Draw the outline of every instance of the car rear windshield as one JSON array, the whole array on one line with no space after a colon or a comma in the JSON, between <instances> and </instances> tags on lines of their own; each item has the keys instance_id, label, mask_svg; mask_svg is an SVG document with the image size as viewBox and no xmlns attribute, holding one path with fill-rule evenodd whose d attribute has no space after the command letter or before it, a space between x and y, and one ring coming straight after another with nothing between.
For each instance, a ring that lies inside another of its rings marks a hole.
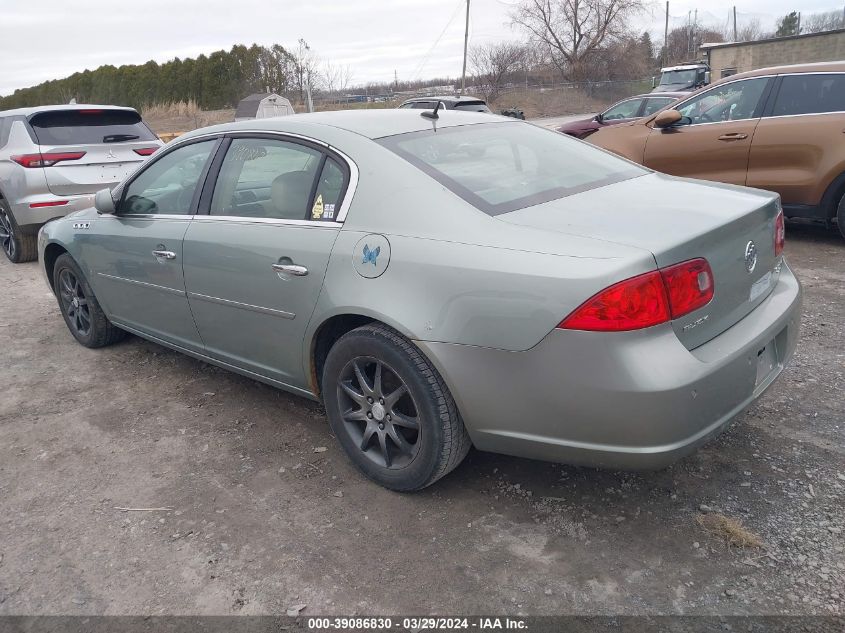
<instances>
[{"instance_id":1,"label":"car rear windshield","mask_svg":"<svg viewBox=\"0 0 845 633\"><path fill-rule=\"evenodd\" d=\"M63 110L38 113L30 117L29 122L37 138L40 145L72 145L114 143L133 141L150 141L157 138L142 121L139 113L129 110L91 109Z\"/></svg>"},{"instance_id":2,"label":"car rear windshield","mask_svg":"<svg viewBox=\"0 0 845 633\"><path fill-rule=\"evenodd\" d=\"M496 215L539 204L645 174L646 170L591 146L561 134L526 123L506 122L460 126L380 138L378 142L413 164L469 203L490 215Z\"/></svg>"}]
</instances>

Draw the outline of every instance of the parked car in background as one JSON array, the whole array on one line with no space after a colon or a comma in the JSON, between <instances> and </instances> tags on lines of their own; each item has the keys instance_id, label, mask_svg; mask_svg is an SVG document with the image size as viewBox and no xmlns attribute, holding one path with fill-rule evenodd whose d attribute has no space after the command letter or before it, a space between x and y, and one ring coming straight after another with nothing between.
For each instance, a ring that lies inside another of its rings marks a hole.
<instances>
[{"instance_id":1,"label":"parked car in background","mask_svg":"<svg viewBox=\"0 0 845 633\"><path fill-rule=\"evenodd\" d=\"M688 94L683 92L668 92L656 95L648 94L638 95L621 100L593 117L570 122L558 128L559 132L583 139L603 127L615 125L653 114Z\"/></svg>"},{"instance_id":2,"label":"parked car in background","mask_svg":"<svg viewBox=\"0 0 845 633\"><path fill-rule=\"evenodd\" d=\"M174 141L115 189L98 192L95 207L45 225L38 238L41 264L71 334L85 347L99 347L117 341L126 330L242 374L323 402L334 434L356 467L377 482L396 490L417 490L456 468L471 447L533 458L614 467L660 467L693 450L721 430L776 379L795 350L800 319L801 287L783 258L783 218L776 194L750 189L678 179L653 172L555 132L517 120L447 110L434 122L424 111L372 110L319 113L218 126L190 132Z\"/></svg>"},{"instance_id":3,"label":"parked car in background","mask_svg":"<svg viewBox=\"0 0 845 633\"><path fill-rule=\"evenodd\" d=\"M501 115L522 120L525 120L525 115L523 110L516 107L509 108L503 109L500 112Z\"/></svg>"},{"instance_id":4,"label":"parked car in background","mask_svg":"<svg viewBox=\"0 0 845 633\"><path fill-rule=\"evenodd\" d=\"M28 261L36 258L36 237L39 227L51 219L91 206L94 193L106 186L114 186L132 172L163 144L147 126L135 109L96 105L60 105L0 111L0 241L6 257L14 263Z\"/></svg>"},{"instance_id":5,"label":"parked car in background","mask_svg":"<svg viewBox=\"0 0 845 633\"><path fill-rule=\"evenodd\" d=\"M655 116L600 131L588 137L590 142L653 169L670 174L756 187L780 194L786 216L836 222L845 237L845 62L830 62L760 69L722 79Z\"/></svg>"},{"instance_id":6,"label":"parked car in background","mask_svg":"<svg viewBox=\"0 0 845 633\"><path fill-rule=\"evenodd\" d=\"M711 82L711 74L709 65L702 61L696 61L669 67L662 68L659 83L656 77L652 79L653 93L674 92L682 92L689 93Z\"/></svg>"},{"instance_id":7,"label":"parked car in background","mask_svg":"<svg viewBox=\"0 0 845 633\"><path fill-rule=\"evenodd\" d=\"M484 100L475 97L465 96L434 96L430 97L418 97L406 100L398 108L405 109L422 109L433 110L438 101L442 103L446 110L457 110L473 112L492 113Z\"/></svg>"}]
</instances>

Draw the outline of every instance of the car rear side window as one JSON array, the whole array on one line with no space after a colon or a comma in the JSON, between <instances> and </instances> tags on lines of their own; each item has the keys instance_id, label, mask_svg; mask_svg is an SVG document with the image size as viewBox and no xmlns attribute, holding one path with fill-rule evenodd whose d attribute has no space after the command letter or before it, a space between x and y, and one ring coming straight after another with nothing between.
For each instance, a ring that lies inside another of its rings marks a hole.
<instances>
[{"instance_id":1,"label":"car rear side window","mask_svg":"<svg viewBox=\"0 0 845 633\"><path fill-rule=\"evenodd\" d=\"M784 76L773 107L771 116L784 116L845 111L845 74L797 74Z\"/></svg>"},{"instance_id":2,"label":"car rear side window","mask_svg":"<svg viewBox=\"0 0 845 633\"><path fill-rule=\"evenodd\" d=\"M317 185L314 201L309 218L313 220L324 220L329 221L336 220L341 204L341 199L345 189L346 178L344 170L336 160L327 157Z\"/></svg>"},{"instance_id":3,"label":"car rear side window","mask_svg":"<svg viewBox=\"0 0 845 633\"><path fill-rule=\"evenodd\" d=\"M41 112L31 116L29 122L37 138L40 145L82 145L115 143L133 141L151 141L157 138L143 122L139 114L130 110L98 109L79 109L75 110L61 110Z\"/></svg>"},{"instance_id":4,"label":"car rear side window","mask_svg":"<svg viewBox=\"0 0 845 633\"><path fill-rule=\"evenodd\" d=\"M237 138L232 140L220 170L211 203L211 215L297 220L303 220L311 216L309 208L315 180L322 161L323 153L311 147L292 142L263 138Z\"/></svg>"},{"instance_id":5,"label":"car rear side window","mask_svg":"<svg viewBox=\"0 0 845 633\"><path fill-rule=\"evenodd\" d=\"M561 134L526 123L507 122L470 125L429 130L381 138L378 142L419 168L469 203L490 215L498 215L635 177L648 173L643 168Z\"/></svg>"}]
</instances>

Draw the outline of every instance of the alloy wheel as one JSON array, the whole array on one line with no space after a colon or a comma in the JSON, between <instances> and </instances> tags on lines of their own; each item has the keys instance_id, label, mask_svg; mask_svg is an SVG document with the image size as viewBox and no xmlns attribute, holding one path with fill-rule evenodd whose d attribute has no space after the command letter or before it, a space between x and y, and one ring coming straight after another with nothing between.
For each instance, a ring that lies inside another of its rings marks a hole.
<instances>
[{"instance_id":1,"label":"alloy wheel","mask_svg":"<svg viewBox=\"0 0 845 633\"><path fill-rule=\"evenodd\" d=\"M346 431L367 458L379 466L394 469L403 468L412 462L419 452L421 445L419 411L407 386L400 376L384 362L372 357L357 357L348 362L342 370L337 388L339 407Z\"/></svg>"},{"instance_id":2,"label":"alloy wheel","mask_svg":"<svg viewBox=\"0 0 845 633\"><path fill-rule=\"evenodd\" d=\"M89 334L91 327L91 317L87 298L80 282L74 272L68 269L62 269L59 275L59 292L63 309L71 326L77 334L84 337Z\"/></svg>"},{"instance_id":3,"label":"alloy wheel","mask_svg":"<svg viewBox=\"0 0 845 633\"><path fill-rule=\"evenodd\" d=\"M6 211L0 208L0 242L6 255L10 260L14 260L16 248L11 221Z\"/></svg>"}]
</instances>

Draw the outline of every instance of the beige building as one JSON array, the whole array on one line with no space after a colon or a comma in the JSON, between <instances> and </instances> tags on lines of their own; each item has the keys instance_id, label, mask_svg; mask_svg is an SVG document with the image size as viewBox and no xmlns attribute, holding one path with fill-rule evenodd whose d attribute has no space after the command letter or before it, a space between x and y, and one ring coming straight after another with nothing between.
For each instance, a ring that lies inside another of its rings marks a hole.
<instances>
[{"instance_id":1,"label":"beige building","mask_svg":"<svg viewBox=\"0 0 845 633\"><path fill-rule=\"evenodd\" d=\"M845 28L825 32L773 38L764 40L747 42L702 44L700 48L711 69L712 81L734 74L766 67L790 64L845 60Z\"/></svg>"}]
</instances>

